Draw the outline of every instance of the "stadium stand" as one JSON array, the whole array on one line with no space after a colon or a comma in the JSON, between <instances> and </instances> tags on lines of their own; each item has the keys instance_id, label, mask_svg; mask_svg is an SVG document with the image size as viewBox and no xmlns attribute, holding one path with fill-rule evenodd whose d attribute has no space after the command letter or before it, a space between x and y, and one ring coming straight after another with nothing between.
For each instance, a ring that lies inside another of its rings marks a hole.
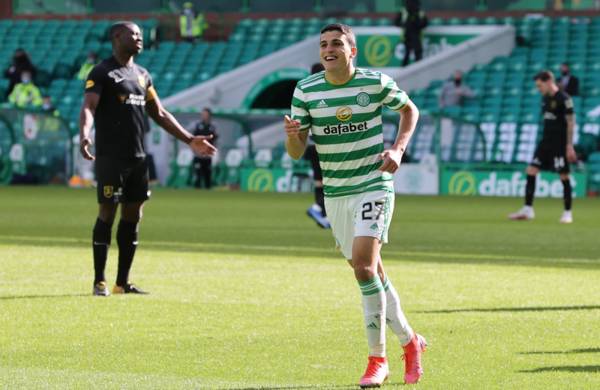
<instances>
[{"instance_id":1,"label":"stadium stand","mask_svg":"<svg viewBox=\"0 0 600 390\"><path fill-rule=\"evenodd\" d=\"M586 117L587 112L600 105L600 17L560 17L556 18L522 17L453 17L447 19L431 18L431 26L513 24L516 28L520 43L509 56L496 58L489 64L476 66L464 75L465 83L477 92L477 99L467 99L462 106L453 108L443 113L459 122L452 147L443 157L451 162L486 161L504 164L524 163L530 160L539 132L539 97L531 77L541 69L548 68L556 72L563 61L569 61L572 71L581 81L582 95L574 98L579 125L576 136L579 151L585 159L597 149L600 121ZM339 21L355 26L390 26L392 21L389 17L372 18L362 17L324 18L307 18L243 19L239 21L226 41L189 43L156 40L157 20L150 19L138 21L144 32L146 49L136 61L150 70L159 94L166 97L316 34L324 24ZM111 20L51 20L0 20L0 68L6 68L14 50L19 47L26 49L39 70L37 82L52 98L61 115L75 133L81 98L82 82L76 79L76 73L88 52L96 51L101 59L111 54L106 32ZM415 161L436 151L435 123L423 125L408 150ZM438 114L438 96L443 80L436 80L425 89L411 91L412 98L424 113ZM0 79L0 97L7 86L7 79Z\"/></svg>"}]
</instances>

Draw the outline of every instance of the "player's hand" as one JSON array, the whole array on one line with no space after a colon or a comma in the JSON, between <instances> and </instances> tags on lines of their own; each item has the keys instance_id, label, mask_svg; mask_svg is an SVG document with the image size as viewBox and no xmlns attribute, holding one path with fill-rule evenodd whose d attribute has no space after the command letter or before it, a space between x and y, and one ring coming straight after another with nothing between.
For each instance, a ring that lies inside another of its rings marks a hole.
<instances>
[{"instance_id":1,"label":"player's hand","mask_svg":"<svg viewBox=\"0 0 600 390\"><path fill-rule=\"evenodd\" d=\"M296 120L292 120L288 115L284 115L284 128L288 137L290 138L294 138L299 136L300 132L300 122Z\"/></svg>"},{"instance_id":2,"label":"player's hand","mask_svg":"<svg viewBox=\"0 0 600 390\"><path fill-rule=\"evenodd\" d=\"M567 159L570 163L574 163L577 162L577 156L574 148L573 145L567 145L566 153Z\"/></svg>"},{"instance_id":3,"label":"player's hand","mask_svg":"<svg viewBox=\"0 0 600 390\"><path fill-rule=\"evenodd\" d=\"M88 137L81 139L80 144L80 152L83 157L87 160L91 160L91 161L95 160L95 156L94 156L90 153L89 148L92 144L92 143L91 139L87 138Z\"/></svg>"},{"instance_id":4,"label":"player's hand","mask_svg":"<svg viewBox=\"0 0 600 390\"><path fill-rule=\"evenodd\" d=\"M403 153L397 150L389 149L380 154L380 156L383 162L379 170L384 172L395 173L399 167L401 163L402 155Z\"/></svg>"},{"instance_id":5,"label":"player's hand","mask_svg":"<svg viewBox=\"0 0 600 390\"><path fill-rule=\"evenodd\" d=\"M213 135L209 135L207 136L194 136L192 140L189 145L194 152L198 155L206 155L210 156L214 155L217 150L212 144L208 141L213 138Z\"/></svg>"}]
</instances>

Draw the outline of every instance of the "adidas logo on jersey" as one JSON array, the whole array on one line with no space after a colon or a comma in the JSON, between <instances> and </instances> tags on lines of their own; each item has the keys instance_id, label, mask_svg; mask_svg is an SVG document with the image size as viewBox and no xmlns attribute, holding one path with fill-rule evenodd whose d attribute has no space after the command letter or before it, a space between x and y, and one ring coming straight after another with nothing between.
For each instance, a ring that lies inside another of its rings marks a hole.
<instances>
[{"instance_id":1,"label":"adidas logo on jersey","mask_svg":"<svg viewBox=\"0 0 600 390\"><path fill-rule=\"evenodd\" d=\"M316 108L326 108L328 107L327 103L323 100L322 100L317 104Z\"/></svg>"}]
</instances>

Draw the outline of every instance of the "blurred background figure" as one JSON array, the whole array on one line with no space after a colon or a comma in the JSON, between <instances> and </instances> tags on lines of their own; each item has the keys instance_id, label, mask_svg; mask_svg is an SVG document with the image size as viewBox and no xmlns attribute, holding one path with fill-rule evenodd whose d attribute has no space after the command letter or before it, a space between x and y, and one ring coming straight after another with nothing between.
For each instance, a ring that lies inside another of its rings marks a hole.
<instances>
[{"instance_id":1,"label":"blurred background figure","mask_svg":"<svg viewBox=\"0 0 600 390\"><path fill-rule=\"evenodd\" d=\"M428 21L427 17L424 11L421 10L419 0L406 0L405 7L397 16L395 23L395 25L404 29L404 39L405 51L403 63L403 67L409 64L411 51L413 53L415 62L421 60L423 55L422 36L422 31L427 27Z\"/></svg>"},{"instance_id":2,"label":"blurred background figure","mask_svg":"<svg viewBox=\"0 0 600 390\"><path fill-rule=\"evenodd\" d=\"M328 229L330 228L330 224L328 220L324 202L324 197L322 171L320 165L315 145L311 140L307 147L303 158L310 162L313 173L315 203L310 206L307 210L307 215L315 221L320 228ZM325 70L321 63L314 63L311 68L311 75Z\"/></svg>"},{"instance_id":3,"label":"blurred background figure","mask_svg":"<svg viewBox=\"0 0 600 390\"><path fill-rule=\"evenodd\" d=\"M59 115L59 111L56 108L52 100L51 96L50 96L46 94L42 97L42 102L41 109L43 112L51 114L57 116Z\"/></svg>"},{"instance_id":4,"label":"blurred background figure","mask_svg":"<svg viewBox=\"0 0 600 390\"><path fill-rule=\"evenodd\" d=\"M9 79L9 83L8 88L6 94L6 98L10 95L16 85L22 81L22 73L27 71L30 75L29 79L34 79L36 75L37 71L36 67L33 64L29 56L25 50L21 48L17 48L14 53L11 64L8 69L7 68L4 73L4 77Z\"/></svg>"},{"instance_id":5,"label":"blurred background figure","mask_svg":"<svg viewBox=\"0 0 600 390\"><path fill-rule=\"evenodd\" d=\"M464 98L471 98L475 96L474 91L463 83L463 73L458 69L454 74L452 78L445 82L442 88L439 98L439 108L443 109L449 107L462 105Z\"/></svg>"},{"instance_id":6,"label":"blurred background figure","mask_svg":"<svg viewBox=\"0 0 600 390\"><path fill-rule=\"evenodd\" d=\"M86 80L88 75L93 68L98 62L98 56L96 52L92 51L90 51L85 61L81 66L78 72L77 77L79 80Z\"/></svg>"},{"instance_id":7,"label":"blurred background figure","mask_svg":"<svg viewBox=\"0 0 600 390\"><path fill-rule=\"evenodd\" d=\"M579 96L579 79L571 74L570 68L567 62L562 63L560 68L561 74L557 81L558 82L558 86L561 90L565 92L570 96Z\"/></svg>"},{"instance_id":8,"label":"blurred background figure","mask_svg":"<svg viewBox=\"0 0 600 390\"><path fill-rule=\"evenodd\" d=\"M193 3L189 2L183 3L183 10L179 19L181 39L194 43L197 38L201 37L204 31L208 26L202 13L196 13Z\"/></svg>"},{"instance_id":9,"label":"blurred background figure","mask_svg":"<svg viewBox=\"0 0 600 390\"><path fill-rule=\"evenodd\" d=\"M194 186L197 188L202 188L202 182L205 189L211 189L212 185L212 157L208 155L204 156L195 156L193 162L194 166L195 178ZM204 108L201 113L201 120L197 122L192 132L195 135L208 136L212 136L212 138L209 142L214 146L216 146L216 141L218 137L215 127L212 122L212 111L208 108Z\"/></svg>"},{"instance_id":10,"label":"blurred background figure","mask_svg":"<svg viewBox=\"0 0 600 390\"><path fill-rule=\"evenodd\" d=\"M10 103L19 108L34 108L42 106L43 101L41 93L38 87L33 83L31 71L23 71L21 74L21 79L19 83L15 85L8 98Z\"/></svg>"}]
</instances>

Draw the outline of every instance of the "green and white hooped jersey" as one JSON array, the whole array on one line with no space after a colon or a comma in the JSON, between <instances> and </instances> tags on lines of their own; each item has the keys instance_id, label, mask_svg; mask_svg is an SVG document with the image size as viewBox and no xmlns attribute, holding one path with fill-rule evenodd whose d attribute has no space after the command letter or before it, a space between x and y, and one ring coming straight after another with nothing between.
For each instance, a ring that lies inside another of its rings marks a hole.
<instances>
[{"instance_id":1,"label":"green and white hooped jersey","mask_svg":"<svg viewBox=\"0 0 600 390\"><path fill-rule=\"evenodd\" d=\"M357 68L354 77L344 85L332 85L326 81L324 71L310 76L298 82L293 97L291 110L292 118L301 122L301 130L310 131L315 144L323 174L324 194L329 197L343 196L379 190L393 191L393 175L378 170L382 163L379 156L384 150L384 144L382 126L382 107L385 106L393 110L401 109L408 101L408 97L389 76L375 71Z\"/></svg>"}]
</instances>

